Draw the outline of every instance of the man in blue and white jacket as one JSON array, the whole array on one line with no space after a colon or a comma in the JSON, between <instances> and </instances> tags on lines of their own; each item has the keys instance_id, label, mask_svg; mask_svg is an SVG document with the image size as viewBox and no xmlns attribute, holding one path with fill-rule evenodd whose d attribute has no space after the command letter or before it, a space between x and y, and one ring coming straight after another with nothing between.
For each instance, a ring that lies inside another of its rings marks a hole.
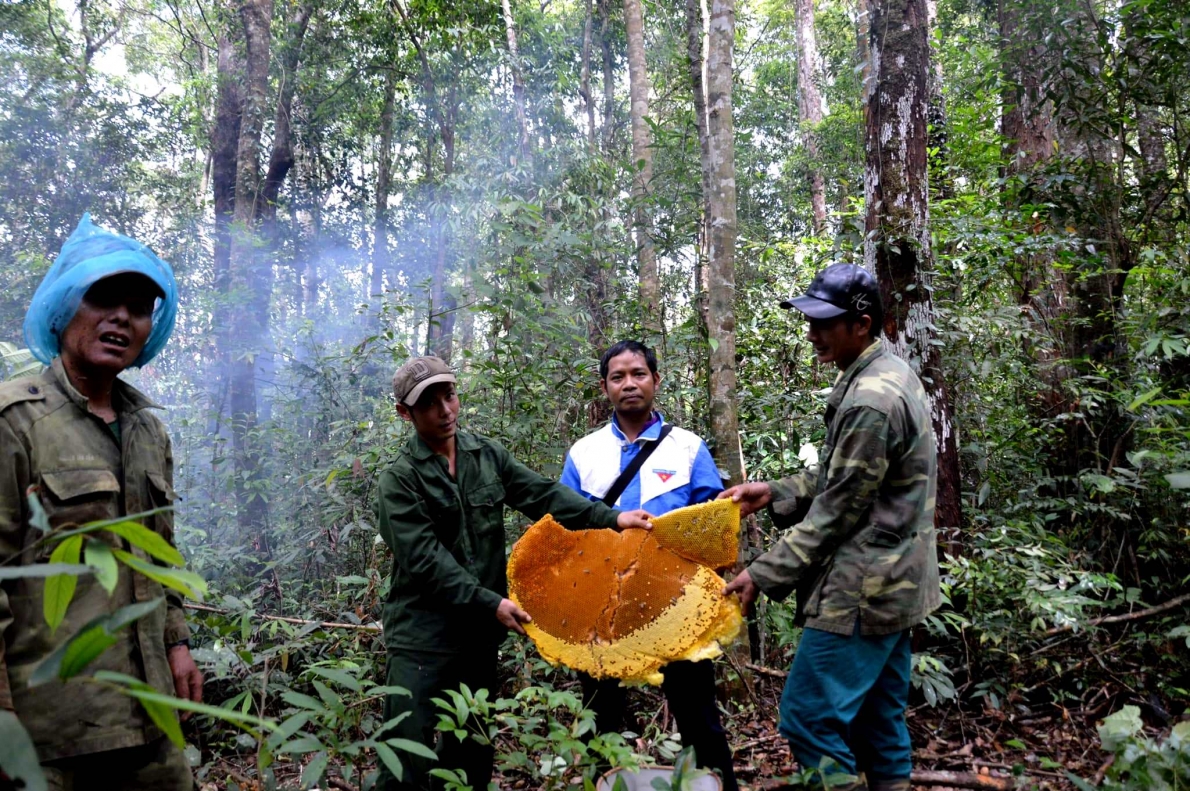
<instances>
[{"instance_id":1,"label":"man in blue and white jacket","mask_svg":"<svg viewBox=\"0 0 1190 791\"><path fill-rule=\"evenodd\" d=\"M666 425L660 413L654 410L654 400L660 377L654 352L639 342L626 339L606 350L600 362L601 389L611 402L615 413L607 425L576 442L567 456L561 482L592 500L603 500L622 473L648 444L661 441L612 506L623 509L643 509L654 515L714 499L723 488L721 476L702 438L675 425L662 437ZM663 690L685 746L694 746L699 766L719 771L725 791L738 791L730 749L716 703L714 666L710 660L698 662L676 661L663 667ZM623 729L625 709L624 689L616 679L595 679L580 672L585 706L594 709L599 732L617 732Z\"/></svg>"}]
</instances>

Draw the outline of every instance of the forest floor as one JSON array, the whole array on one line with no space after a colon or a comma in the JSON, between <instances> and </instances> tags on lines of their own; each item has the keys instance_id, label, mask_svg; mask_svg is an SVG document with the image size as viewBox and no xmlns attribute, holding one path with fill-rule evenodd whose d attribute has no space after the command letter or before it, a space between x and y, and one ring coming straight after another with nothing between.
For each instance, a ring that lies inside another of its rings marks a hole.
<instances>
[{"instance_id":1,"label":"forest floor","mask_svg":"<svg viewBox=\"0 0 1190 791\"><path fill-rule=\"evenodd\" d=\"M913 740L914 789L921 791L946 791L950 789L1033 789L1037 791L1067 791L1074 788L1066 773L1099 780L1107 766L1095 729L1095 720L1104 715L1097 711L1070 711L1058 707L1013 713L987 706L978 711L950 703L933 707L923 704L910 707L908 717ZM744 791L781 791L798 768L783 737L778 734L776 718L783 680L756 674L748 703L726 723L731 735L737 776ZM200 786L203 791L222 791L231 787L246 791L260 787L251 777L250 763L218 759ZM670 725L663 696L653 689L638 689L629 694L629 707L645 722L665 728ZM496 774L497 786L508 791L534 791L535 782L522 774ZM301 765L280 761L274 767L280 788L296 788ZM322 788L354 791L356 786L337 777L323 783ZM649 747L641 741L639 750Z\"/></svg>"}]
</instances>

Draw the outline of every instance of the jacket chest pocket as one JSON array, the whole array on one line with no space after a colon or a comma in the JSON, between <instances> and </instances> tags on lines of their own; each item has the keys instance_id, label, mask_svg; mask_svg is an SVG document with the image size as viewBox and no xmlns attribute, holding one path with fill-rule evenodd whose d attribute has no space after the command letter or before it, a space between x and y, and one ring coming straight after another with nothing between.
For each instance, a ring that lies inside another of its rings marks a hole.
<instances>
[{"instance_id":1,"label":"jacket chest pocket","mask_svg":"<svg viewBox=\"0 0 1190 791\"><path fill-rule=\"evenodd\" d=\"M467 518L472 528L476 534L487 534L497 531L503 532L503 507L505 492L499 481L476 488L468 492L466 498L468 510Z\"/></svg>"},{"instance_id":2,"label":"jacket chest pocket","mask_svg":"<svg viewBox=\"0 0 1190 791\"><path fill-rule=\"evenodd\" d=\"M114 473L105 469L75 469L41 473L40 499L52 529L57 530L68 524L79 526L94 521L115 518L120 515L121 507L120 499L121 485Z\"/></svg>"}]
</instances>

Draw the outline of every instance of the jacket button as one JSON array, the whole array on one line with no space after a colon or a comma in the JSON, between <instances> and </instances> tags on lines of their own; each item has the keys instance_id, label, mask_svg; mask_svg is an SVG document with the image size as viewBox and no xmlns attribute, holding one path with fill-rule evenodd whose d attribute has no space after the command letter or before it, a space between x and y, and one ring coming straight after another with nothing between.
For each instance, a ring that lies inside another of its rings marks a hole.
<instances>
[{"instance_id":1,"label":"jacket button","mask_svg":"<svg viewBox=\"0 0 1190 791\"><path fill-rule=\"evenodd\" d=\"M28 388L28 392L33 395L39 395L39 387L30 385Z\"/></svg>"}]
</instances>

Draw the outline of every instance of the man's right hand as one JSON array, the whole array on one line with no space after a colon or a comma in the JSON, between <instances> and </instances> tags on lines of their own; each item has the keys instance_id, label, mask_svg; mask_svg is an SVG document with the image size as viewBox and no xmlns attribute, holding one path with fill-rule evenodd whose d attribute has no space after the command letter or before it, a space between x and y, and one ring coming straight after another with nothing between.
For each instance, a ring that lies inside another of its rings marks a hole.
<instances>
[{"instance_id":1,"label":"man's right hand","mask_svg":"<svg viewBox=\"0 0 1190 791\"><path fill-rule=\"evenodd\" d=\"M740 505L740 517L745 517L767 506L773 500L773 494L769 484L761 482L753 482L739 485L729 488L720 493L717 499L729 498Z\"/></svg>"},{"instance_id":2,"label":"man's right hand","mask_svg":"<svg viewBox=\"0 0 1190 791\"><path fill-rule=\"evenodd\" d=\"M497 607L496 618L507 628L521 635L526 634L522 624L532 622L531 616L510 599L504 598Z\"/></svg>"},{"instance_id":3,"label":"man's right hand","mask_svg":"<svg viewBox=\"0 0 1190 791\"><path fill-rule=\"evenodd\" d=\"M617 518L617 530L622 531L628 529L640 529L651 530L653 526L651 521L653 516L643 509L638 509L634 510L620 512Z\"/></svg>"}]
</instances>

